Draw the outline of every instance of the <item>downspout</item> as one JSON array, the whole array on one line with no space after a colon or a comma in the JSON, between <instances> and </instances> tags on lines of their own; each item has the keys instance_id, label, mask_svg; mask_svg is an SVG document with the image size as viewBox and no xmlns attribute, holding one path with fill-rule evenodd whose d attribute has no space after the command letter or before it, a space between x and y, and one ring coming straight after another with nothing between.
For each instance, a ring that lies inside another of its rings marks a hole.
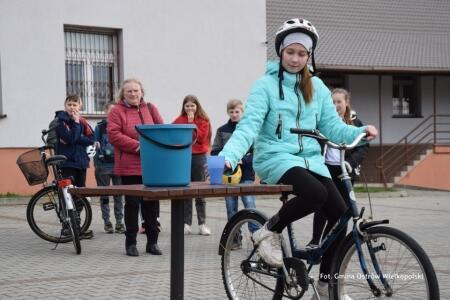
<instances>
[{"instance_id":1,"label":"downspout","mask_svg":"<svg viewBox=\"0 0 450 300\"><path fill-rule=\"evenodd\" d=\"M387 188L387 182L384 174L384 170L383 153L384 155L383 147L383 143L382 116L382 81L381 74L379 74L378 77L378 83L379 103L379 130L379 134L380 152L381 162L380 177L383 183L385 188Z\"/></svg>"},{"instance_id":2,"label":"downspout","mask_svg":"<svg viewBox=\"0 0 450 300\"><path fill-rule=\"evenodd\" d=\"M2 85L1 68L1 55L0 58L0 119L3 119L7 117L7 115L3 113L3 107L2 90Z\"/></svg>"},{"instance_id":3,"label":"downspout","mask_svg":"<svg viewBox=\"0 0 450 300\"><path fill-rule=\"evenodd\" d=\"M436 75L433 75L433 153L436 153L437 134L436 129L437 131L436 124L436 86L437 84Z\"/></svg>"}]
</instances>

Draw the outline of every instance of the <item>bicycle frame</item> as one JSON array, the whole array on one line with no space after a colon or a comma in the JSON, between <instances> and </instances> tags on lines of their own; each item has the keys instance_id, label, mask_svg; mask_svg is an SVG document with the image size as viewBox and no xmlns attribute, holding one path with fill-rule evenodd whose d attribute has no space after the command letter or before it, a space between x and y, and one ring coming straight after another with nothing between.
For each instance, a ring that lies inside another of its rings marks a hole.
<instances>
[{"instance_id":1,"label":"bicycle frame","mask_svg":"<svg viewBox=\"0 0 450 300\"><path fill-rule=\"evenodd\" d=\"M46 145L40 148L41 152L42 158L47 168L50 167L53 178L50 184L48 181L44 182L44 186L53 185L57 186L58 190L58 197L59 207L57 210L57 214L60 219L61 223L65 223L69 222L70 216L69 218L68 210L74 209L74 203L72 197L68 192L68 188L73 187L71 179L64 179L61 174L61 172L56 163L47 163L47 155L46 150L50 150L51 155L55 153L53 147ZM47 130L42 130L42 134L41 139L45 144L45 136L51 129Z\"/></svg>"},{"instance_id":2,"label":"bicycle frame","mask_svg":"<svg viewBox=\"0 0 450 300\"><path fill-rule=\"evenodd\" d=\"M362 241L365 235L364 230L369 227L381 224L385 224L390 221L387 220L367 222L361 218L364 212L364 206L359 212L353 188L345 160L345 151L354 147L363 137L361 134L355 141L357 141L348 146L344 144L338 145L326 140L326 144L330 147L340 150L340 165L342 173L340 178L347 191L344 199L349 206L348 210L339 219L331 229L330 231L322 240L319 247L305 250L298 248L294 235L292 224L288 224L288 233L291 255L293 257L305 260L309 264L308 273L314 265L319 264L323 255L341 232L346 230L350 219L353 219L353 226L350 233L355 243L361 269L371 289L375 296L379 296L381 293L374 283L372 277L369 275L365 257L362 250ZM382 271L381 271L375 255L376 249L368 247L370 258L379 279L387 291L391 289ZM314 138L325 140L324 136L316 131L310 131L304 135Z\"/></svg>"}]
</instances>

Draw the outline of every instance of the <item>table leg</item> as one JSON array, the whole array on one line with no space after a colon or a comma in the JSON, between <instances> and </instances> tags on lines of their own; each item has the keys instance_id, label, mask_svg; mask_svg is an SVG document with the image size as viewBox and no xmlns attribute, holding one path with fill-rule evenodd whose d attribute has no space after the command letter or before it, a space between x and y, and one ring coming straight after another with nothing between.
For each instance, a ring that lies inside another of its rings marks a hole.
<instances>
[{"instance_id":1,"label":"table leg","mask_svg":"<svg viewBox=\"0 0 450 300\"><path fill-rule=\"evenodd\" d=\"M184 200L171 200L171 262L170 295L170 299L182 300L184 296Z\"/></svg>"}]
</instances>

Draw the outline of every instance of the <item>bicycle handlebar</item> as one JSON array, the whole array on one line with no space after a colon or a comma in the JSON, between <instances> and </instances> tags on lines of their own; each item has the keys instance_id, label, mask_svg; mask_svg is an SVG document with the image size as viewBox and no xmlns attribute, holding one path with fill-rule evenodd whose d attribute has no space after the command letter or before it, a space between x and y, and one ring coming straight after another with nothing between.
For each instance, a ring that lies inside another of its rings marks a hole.
<instances>
[{"instance_id":1,"label":"bicycle handlebar","mask_svg":"<svg viewBox=\"0 0 450 300\"><path fill-rule=\"evenodd\" d=\"M41 149L54 149L54 147L50 146L48 146L46 142L45 137L49 132L55 129L58 125L57 124L53 126L52 126L47 129L43 129L41 132L42 133L41 138L45 145L46 146L41 147Z\"/></svg>"},{"instance_id":2,"label":"bicycle handlebar","mask_svg":"<svg viewBox=\"0 0 450 300\"><path fill-rule=\"evenodd\" d=\"M354 148L366 137L366 133L365 132L358 135L351 144L348 145L344 143L337 144L333 142L332 142L318 130L316 129L308 129L292 128L291 127L290 132L294 134L299 134L299 135L308 137L313 138L328 145L329 147L341 150L349 150Z\"/></svg>"}]
</instances>

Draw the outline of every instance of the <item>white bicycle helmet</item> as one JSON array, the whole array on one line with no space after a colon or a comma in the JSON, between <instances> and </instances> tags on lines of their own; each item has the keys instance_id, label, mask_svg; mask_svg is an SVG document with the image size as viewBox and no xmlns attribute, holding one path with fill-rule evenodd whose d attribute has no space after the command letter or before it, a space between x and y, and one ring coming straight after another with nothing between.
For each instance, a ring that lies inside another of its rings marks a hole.
<instances>
[{"instance_id":1,"label":"white bicycle helmet","mask_svg":"<svg viewBox=\"0 0 450 300\"><path fill-rule=\"evenodd\" d=\"M294 18L284 22L282 26L278 30L276 33L275 43L275 47L277 55L280 56L280 48L281 44L286 36L291 33L296 32L301 32L309 35L313 41L312 52L315 48L319 39L318 33L315 27L307 20L298 18Z\"/></svg>"},{"instance_id":2,"label":"white bicycle helmet","mask_svg":"<svg viewBox=\"0 0 450 300\"><path fill-rule=\"evenodd\" d=\"M87 153L89 158L93 158L94 157L96 153L96 149L94 145L89 145L91 146L87 146L86 149L86 153Z\"/></svg>"}]
</instances>

